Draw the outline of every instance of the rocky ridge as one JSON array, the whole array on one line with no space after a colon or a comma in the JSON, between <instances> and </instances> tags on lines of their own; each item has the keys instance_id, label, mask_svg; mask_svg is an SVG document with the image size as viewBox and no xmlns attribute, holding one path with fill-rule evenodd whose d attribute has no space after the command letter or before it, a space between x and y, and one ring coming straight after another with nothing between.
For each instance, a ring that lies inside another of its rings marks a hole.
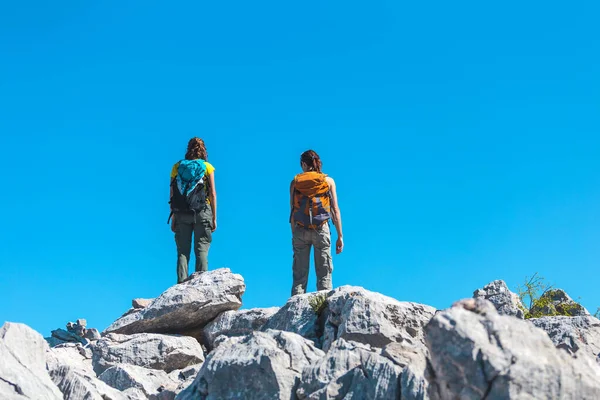
<instances>
[{"instance_id":1,"label":"rocky ridge","mask_svg":"<svg viewBox=\"0 0 600 400\"><path fill-rule=\"evenodd\" d=\"M343 286L328 292L311 293L292 297L280 308L240 310L245 285L242 277L224 268L190 276L186 282L171 287L155 299L134 299L132 308L100 334L86 328L85 320L67 324L67 330L55 330L47 340L25 325L6 322L0 330L0 399L96 399L100 400L183 399L547 399L600 399L600 321L582 309L570 307L574 316L555 316L524 320L521 303L502 281L494 281L475 292L472 298L459 301L447 310L437 310L427 305L400 301L359 287ZM560 308L571 300L562 290L549 297L549 307Z\"/></svg>"}]
</instances>

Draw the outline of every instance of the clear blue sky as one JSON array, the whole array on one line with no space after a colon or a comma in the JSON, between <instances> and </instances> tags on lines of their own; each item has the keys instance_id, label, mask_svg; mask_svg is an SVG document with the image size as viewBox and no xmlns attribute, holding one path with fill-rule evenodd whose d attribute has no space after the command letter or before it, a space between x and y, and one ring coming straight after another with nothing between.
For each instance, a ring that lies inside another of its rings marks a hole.
<instances>
[{"instance_id":1,"label":"clear blue sky","mask_svg":"<svg viewBox=\"0 0 600 400\"><path fill-rule=\"evenodd\" d=\"M124 312L134 297L155 297L176 281L174 240L167 224L168 177L172 164L182 158L189 137L205 138L219 189L219 225L210 254L210 268L227 267L244 276L247 286L243 307L283 305L290 292L292 251L288 217L288 188L301 152L311 147L321 154L325 171L336 179L345 225L346 252L334 258L334 285L354 284L404 300L445 307L493 279L504 278L512 288L536 271L583 302L593 313L600 304L598 281L600 255L600 49L597 2L454 2L343 1L193 2L45 2L3 2L0 12L0 165L2 172L0 251L0 320L22 321L45 334L77 318L88 318L88 325L102 329ZM312 270L310 288L316 287Z\"/></svg>"}]
</instances>

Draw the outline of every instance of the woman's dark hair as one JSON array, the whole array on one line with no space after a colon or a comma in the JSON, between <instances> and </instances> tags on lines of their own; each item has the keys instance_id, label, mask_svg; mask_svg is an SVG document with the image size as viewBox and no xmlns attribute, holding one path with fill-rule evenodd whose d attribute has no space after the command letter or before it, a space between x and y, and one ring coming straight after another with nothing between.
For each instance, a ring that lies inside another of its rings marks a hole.
<instances>
[{"instance_id":1,"label":"woman's dark hair","mask_svg":"<svg viewBox=\"0 0 600 400\"><path fill-rule=\"evenodd\" d=\"M305 163L313 170L320 173L322 172L321 167L322 169L322 163L319 156L315 151L311 150L308 150L303 153L302 154L300 160L301 164Z\"/></svg>"},{"instance_id":2,"label":"woman's dark hair","mask_svg":"<svg viewBox=\"0 0 600 400\"><path fill-rule=\"evenodd\" d=\"M189 160L200 159L207 161L208 157L207 151L203 140L199 138L195 137L190 139L187 146L187 150L185 155L185 159Z\"/></svg>"}]
</instances>

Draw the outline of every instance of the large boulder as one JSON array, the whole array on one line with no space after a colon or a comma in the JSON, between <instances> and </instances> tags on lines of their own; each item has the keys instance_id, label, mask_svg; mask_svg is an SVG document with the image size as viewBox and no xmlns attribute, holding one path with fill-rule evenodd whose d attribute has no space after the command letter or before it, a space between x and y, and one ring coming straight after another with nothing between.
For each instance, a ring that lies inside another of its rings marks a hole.
<instances>
[{"instance_id":1,"label":"large boulder","mask_svg":"<svg viewBox=\"0 0 600 400\"><path fill-rule=\"evenodd\" d=\"M278 306L270 308L258 308L245 310L231 311L227 311L221 314L214 320L207 325L204 330L204 337L209 347L214 347L214 343L217 338L221 336L229 337L238 336L242 336L261 329L265 324L269 318L279 310Z\"/></svg>"},{"instance_id":2,"label":"large boulder","mask_svg":"<svg viewBox=\"0 0 600 400\"><path fill-rule=\"evenodd\" d=\"M207 358L194 382L177 396L178 400L215 399L294 399L296 390L303 368L318 361L325 354L309 341L294 333L269 330L265 332L254 332L244 337L234 337L220 344Z\"/></svg>"},{"instance_id":3,"label":"large boulder","mask_svg":"<svg viewBox=\"0 0 600 400\"><path fill-rule=\"evenodd\" d=\"M173 381L165 371L144 368L139 366L123 364L119 364L109 368L99 375L99 379L112 387L121 391L126 391L132 389L137 389L143 393L143 395L150 399L171 400L175 398L178 382Z\"/></svg>"},{"instance_id":4,"label":"large boulder","mask_svg":"<svg viewBox=\"0 0 600 400\"><path fill-rule=\"evenodd\" d=\"M600 369L586 358L574 359L564 351L556 349L547 335L529 323L512 317L499 315L494 305L483 299L470 299L459 302L451 308L435 315L425 329L425 337L430 356L430 395L432 400L441 399L591 399L600 398Z\"/></svg>"},{"instance_id":5,"label":"large boulder","mask_svg":"<svg viewBox=\"0 0 600 400\"><path fill-rule=\"evenodd\" d=\"M400 398L404 400L424 400L428 399L427 363L428 353L427 349L422 344L412 345L405 343L394 343L387 344L382 350L381 355L389 359L402 369L400 380Z\"/></svg>"},{"instance_id":6,"label":"large boulder","mask_svg":"<svg viewBox=\"0 0 600 400\"><path fill-rule=\"evenodd\" d=\"M403 369L389 359L374 351L367 345L356 343L347 342L343 339L339 339L331 345L327 354L317 362L304 368L300 385L297 390L297 395L300 400L307 399L366 399L398 399L400 394L400 377Z\"/></svg>"},{"instance_id":7,"label":"large boulder","mask_svg":"<svg viewBox=\"0 0 600 400\"><path fill-rule=\"evenodd\" d=\"M583 354L592 358L600 363L600 320L591 316L578 316L574 317L562 316L534 318L528 320L537 327L543 329L548 335L556 347L566 350L571 355L578 356Z\"/></svg>"},{"instance_id":8,"label":"large boulder","mask_svg":"<svg viewBox=\"0 0 600 400\"><path fill-rule=\"evenodd\" d=\"M47 355L47 366L50 376L55 384L57 385L63 394L65 400L78 400L82 399L91 400L126 400L131 398L111 387L97 378L92 368L91 357L81 345L72 343L67 343L48 350Z\"/></svg>"},{"instance_id":9,"label":"large boulder","mask_svg":"<svg viewBox=\"0 0 600 400\"><path fill-rule=\"evenodd\" d=\"M21 399L52 400L64 399L60 389L52 381L46 369L46 352L49 348L48 344L40 334L23 324L6 322L0 329L0 398L4 400Z\"/></svg>"},{"instance_id":10,"label":"large boulder","mask_svg":"<svg viewBox=\"0 0 600 400\"><path fill-rule=\"evenodd\" d=\"M182 333L203 327L221 313L230 310L237 310L241 305L241 298L245 290L245 285L241 275L231 273L230 269L219 269L202 273L195 273L185 282L172 286L155 299L145 308L131 310L108 327L104 333L110 332L127 334L142 333Z\"/></svg>"},{"instance_id":11,"label":"large boulder","mask_svg":"<svg viewBox=\"0 0 600 400\"><path fill-rule=\"evenodd\" d=\"M296 333L320 346L320 341L322 333L322 328L319 322L319 314L315 308L311 303L316 299L321 297L325 298L327 292L319 292L317 293L311 293L296 295L290 298L283 307L282 307L273 315L268 320L262 327L262 331L273 330L278 330Z\"/></svg>"},{"instance_id":12,"label":"large boulder","mask_svg":"<svg viewBox=\"0 0 600 400\"><path fill-rule=\"evenodd\" d=\"M153 369L163 370L167 373L204 362L204 353L199 343L193 337L143 333L143 334L124 335L111 333L96 342L92 348L94 369L98 375L107 369L118 364L128 364Z\"/></svg>"},{"instance_id":13,"label":"large boulder","mask_svg":"<svg viewBox=\"0 0 600 400\"><path fill-rule=\"evenodd\" d=\"M323 348L326 352L333 342L340 338L366 344L381 349L390 343L399 342L417 346L423 343L423 328L435 313L435 308L425 305L409 302L401 302L378 293L368 291L359 287L343 286L330 293L327 299L326 320L324 330Z\"/></svg>"},{"instance_id":14,"label":"large boulder","mask_svg":"<svg viewBox=\"0 0 600 400\"><path fill-rule=\"evenodd\" d=\"M473 294L473 298L478 299L484 299L490 301L496 308L499 314L504 315L514 316L520 319L524 319L526 309L522 303L519 297L516 293L511 292L506 284L503 280L495 280L484 286L483 288L475 290Z\"/></svg>"}]
</instances>

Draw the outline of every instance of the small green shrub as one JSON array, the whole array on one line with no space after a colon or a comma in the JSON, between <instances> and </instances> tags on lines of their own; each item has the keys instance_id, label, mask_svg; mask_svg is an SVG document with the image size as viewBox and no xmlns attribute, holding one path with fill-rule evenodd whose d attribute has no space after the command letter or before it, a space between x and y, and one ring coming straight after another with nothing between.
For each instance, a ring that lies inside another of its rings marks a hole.
<instances>
[{"instance_id":1,"label":"small green shrub","mask_svg":"<svg viewBox=\"0 0 600 400\"><path fill-rule=\"evenodd\" d=\"M327 299L326 294L322 293L317 293L309 299L309 304L316 315L320 315L324 310L327 306Z\"/></svg>"},{"instance_id":2,"label":"small green shrub","mask_svg":"<svg viewBox=\"0 0 600 400\"><path fill-rule=\"evenodd\" d=\"M525 283L516 290L521 302L526 306L522 308L523 310L525 319L534 318L538 318L546 316L571 316L578 315L580 311L584 309L582 305L574 301L562 301L567 300L566 295L562 290L553 289L553 286L546 283L545 279L536 273L530 278L526 278Z\"/></svg>"},{"instance_id":3,"label":"small green shrub","mask_svg":"<svg viewBox=\"0 0 600 400\"><path fill-rule=\"evenodd\" d=\"M534 317L531 313L535 306L543 306L540 303L540 297L549 290L551 289L551 286L546 283L543 277L540 277L537 272L530 278L526 278L524 284L519 286L517 289L517 293L523 305L524 317L527 319Z\"/></svg>"}]
</instances>

